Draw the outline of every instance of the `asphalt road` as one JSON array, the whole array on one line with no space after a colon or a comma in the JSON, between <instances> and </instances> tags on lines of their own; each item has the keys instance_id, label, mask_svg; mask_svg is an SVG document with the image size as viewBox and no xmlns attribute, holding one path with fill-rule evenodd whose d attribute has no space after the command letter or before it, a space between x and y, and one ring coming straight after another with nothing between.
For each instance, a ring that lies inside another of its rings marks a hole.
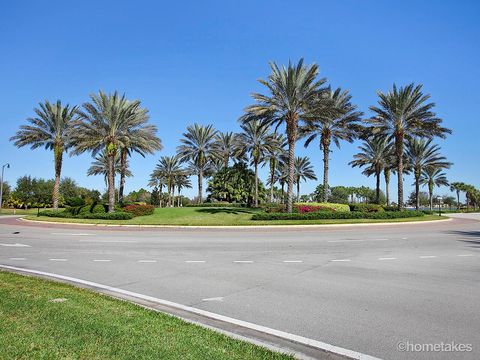
<instances>
[{"instance_id":1,"label":"asphalt road","mask_svg":"<svg viewBox=\"0 0 480 360\"><path fill-rule=\"evenodd\" d=\"M0 217L0 264L50 272L92 281L156 297L306 337L385 359L480 359L480 216L464 215L447 222L368 226L331 227L320 229L155 229L107 228L64 225L56 227L52 225L34 226L12 218ZM473 350L469 352L399 351L399 342L408 342L411 350L418 344L471 344Z\"/></svg>"}]
</instances>

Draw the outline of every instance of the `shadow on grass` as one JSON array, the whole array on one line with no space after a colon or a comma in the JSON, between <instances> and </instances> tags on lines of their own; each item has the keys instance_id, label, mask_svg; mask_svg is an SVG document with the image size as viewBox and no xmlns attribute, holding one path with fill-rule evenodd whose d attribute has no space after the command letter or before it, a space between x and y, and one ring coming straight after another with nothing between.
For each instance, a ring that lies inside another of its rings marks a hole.
<instances>
[{"instance_id":1,"label":"shadow on grass","mask_svg":"<svg viewBox=\"0 0 480 360\"><path fill-rule=\"evenodd\" d=\"M458 231L454 230L456 231L448 231L447 233L449 234L456 235L463 238L457 240L468 244L474 248L480 248L480 231Z\"/></svg>"},{"instance_id":2,"label":"shadow on grass","mask_svg":"<svg viewBox=\"0 0 480 360\"><path fill-rule=\"evenodd\" d=\"M232 214L236 215L241 214L251 214L253 213L252 209L236 208L203 208L199 209L194 210L197 212L211 214Z\"/></svg>"}]
</instances>

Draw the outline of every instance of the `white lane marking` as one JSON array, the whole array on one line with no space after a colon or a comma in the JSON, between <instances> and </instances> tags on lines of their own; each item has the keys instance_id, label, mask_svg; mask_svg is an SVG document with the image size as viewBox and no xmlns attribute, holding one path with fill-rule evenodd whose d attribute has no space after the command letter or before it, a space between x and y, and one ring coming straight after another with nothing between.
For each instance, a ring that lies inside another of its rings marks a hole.
<instances>
[{"instance_id":1,"label":"white lane marking","mask_svg":"<svg viewBox=\"0 0 480 360\"><path fill-rule=\"evenodd\" d=\"M97 234L89 233L50 233L53 235L59 235L76 236L94 236Z\"/></svg>"},{"instance_id":2,"label":"white lane marking","mask_svg":"<svg viewBox=\"0 0 480 360\"><path fill-rule=\"evenodd\" d=\"M111 260L109 259L95 259L92 261L97 262L111 262Z\"/></svg>"},{"instance_id":3,"label":"white lane marking","mask_svg":"<svg viewBox=\"0 0 480 360\"><path fill-rule=\"evenodd\" d=\"M472 254L460 254L456 256L460 257L471 257L475 255Z\"/></svg>"},{"instance_id":4,"label":"white lane marking","mask_svg":"<svg viewBox=\"0 0 480 360\"><path fill-rule=\"evenodd\" d=\"M96 243L135 243L138 241L128 240L85 240L87 239L83 240L84 239L80 240L77 241L81 242Z\"/></svg>"},{"instance_id":5,"label":"white lane marking","mask_svg":"<svg viewBox=\"0 0 480 360\"><path fill-rule=\"evenodd\" d=\"M51 273L4 265L0 265L0 268L2 268L40 275L76 283L119 294L156 303L162 305L178 309L199 315L239 326L285 339L346 357L354 359L369 360L381 360L375 357L315 340L289 333L233 318L180 304L146 295L141 294L89 281L66 276Z\"/></svg>"},{"instance_id":6,"label":"white lane marking","mask_svg":"<svg viewBox=\"0 0 480 360\"><path fill-rule=\"evenodd\" d=\"M140 260L137 262L142 263L155 263L158 261L156 260Z\"/></svg>"},{"instance_id":7,"label":"white lane marking","mask_svg":"<svg viewBox=\"0 0 480 360\"><path fill-rule=\"evenodd\" d=\"M303 263L303 261L301 260L285 260L282 262L287 263Z\"/></svg>"},{"instance_id":8,"label":"white lane marking","mask_svg":"<svg viewBox=\"0 0 480 360\"><path fill-rule=\"evenodd\" d=\"M253 263L253 261L249 260L238 260L234 261L234 263Z\"/></svg>"},{"instance_id":9,"label":"white lane marking","mask_svg":"<svg viewBox=\"0 0 480 360\"><path fill-rule=\"evenodd\" d=\"M188 260L184 262L188 263L204 263L207 261L201 260Z\"/></svg>"},{"instance_id":10,"label":"white lane marking","mask_svg":"<svg viewBox=\"0 0 480 360\"><path fill-rule=\"evenodd\" d=\"M350 259L334 259L330 261L334 262L349 262L352 260Z\"/></svg>"},{"instance_id":11,"label":"white lane marking","mask_svg":"<svg viewBox=\"0 0 480 360\"><path fill-rule=\"evenodd\" d=\"M342 243L346 242L347 243L352 242L356 242L373 241L388 241L389 239L356 239L352 240L331 240L327 242L332 243Z\"/></svg>"},{"instance_id":12,"label":"white lane marking","mask_svg":"<svg viewBox=\"0 0 480 360\"><path fill-rule=\"evenodd\" d=\"M49 261L67 261L67 259L61 258L50 258Z\"/></svg>"},{"instance_id":13,"label":"white lane marking","mask_svg":"<svg viewBox=\"0 0 480 360\"><path fill-rule=\"evenodd\" d=\"M377 259L381 261L386 260L395 260L398 258L392 257L382 257L380 258Z\"/></svg>"},{"instance_id":14,"label":"white lane marking","mask_svg":"<svg viewBox=\"0 0 480 360\"><path fill-rule=\"evenodd\" d=\"M424 259L435 258L438 256L429 255L427 256L421 256L418 258Z\"/></svg>"},{"instance_id":15,"label":"white lane marking","mask_svg":"<svg viewBox=\"0 0 480 360\"><path fill-rule=\"evenodd\" d=\"M211 298L207 298L201 300L203 301L217 301L222 302L224 298L222 297L215 297Z\"/></svg>"},{"instance_id":16,"label":"white lane marking","mask_svg":"<svg viewBox=\"0 0 480 360\"><path fill-rule=\"evenodd\" d=\"M9 247L30 247L32 246L24 244L18 243L0 243L0 246Z\"/></svg>"},{"instance_id":17,"label":"white lane marking","mask_svg":"<svg viewBox=\"0 0 480 360\"><path fill-rule=\"evenodd\" d=\"M407 237L403 237L402 240L407 240L409 238Z\"/></svg>"},{"instance_id":18,"label":"white lane marking","mask_svg":"<svg viewBox=\"0 0 480 360\"><path fill-rule=\"evenodd\" d=\"M12 257L14 258L10 258L10 260L26 260L26 258Z\"/></svg>"}]
</instances>

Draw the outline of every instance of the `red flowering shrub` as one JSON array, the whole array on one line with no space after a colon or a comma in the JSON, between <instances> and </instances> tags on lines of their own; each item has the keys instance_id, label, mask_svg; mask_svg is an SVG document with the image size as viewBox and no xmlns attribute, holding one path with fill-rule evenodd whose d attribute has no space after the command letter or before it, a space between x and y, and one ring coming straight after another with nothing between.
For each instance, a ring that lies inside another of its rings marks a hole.
<instances>
[{"instance_id":1,"label":"red flowering shrub","mask_svg":"<svg viewBox=\"0 0 480 360\"><path fill-rule=\"evenodd\" d=\"M152 205L138 204L130 204L132 205L128 205L123 208L123 211L133 214L135 216L139 216L152 215L154 212L154 206Z\"/></svg>"},{"instance_id":2,"label":"red flowering shrub","mask_svg":"<svg viewBox=\"0 0 480 360\"><path fill-rule=\"evenodd\" d=\"M309 213L323 211L327 211L334 212L336 211L334 208L316 205L305 205L301 204L303 205L296 205L294 206L296 211L299 213L303 214L304 213Z\"/></svg>"}]
</instances>

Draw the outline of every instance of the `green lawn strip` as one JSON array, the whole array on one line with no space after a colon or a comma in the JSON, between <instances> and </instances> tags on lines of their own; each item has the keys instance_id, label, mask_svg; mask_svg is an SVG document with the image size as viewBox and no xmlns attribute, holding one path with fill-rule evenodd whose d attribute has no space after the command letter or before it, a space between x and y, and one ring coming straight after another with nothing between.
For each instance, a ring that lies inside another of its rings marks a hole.
<instances>
[{"instance_id":1,"label":"green lawn strip","mask_svg":"<svg viewBox=\"0 0 480 360\"><path fill-rule=\"evenodd\" d=\"M172 316L148 310L130 303L114 299L68 285L0 271L0 351L0 359L184 359L294 359L290 356L278 353L244 342L232 339L222 334L187 323ZM67 298L66 302L50 302L51 299Z\"/></svg>"},{"instance_id":2,"label":"green lawn strip","mask_svg":"<svg viewBox=\"0 0 480 360\"><path fill-rule=\"evenodd\" d=\"M250 219L253 214L262 210L258 209L240 208L205 208L185 207L183 208L166 208L156 209L153 215L138 217L128 220L123 221L95 219L77 219L44 217L28 216L27 219L34 220L69 223L98 224L135 225L172 225L195 226L223 226L244 225L248 226L263 225L290 225L313 224L346 224L369 223L402 222L434 220L444 219L435 215L428 215L421 217L397 219L345 219L301 220L276 220L254 221Z\"/></svg>"},{"instance_id":3,"label":"green lawn strip","mask_svg":"<svg viewBox=\"0 0 480 360\"><path fill-rule=\"evenodd\" d=\"M18 209L2 208L0 214L1 215L36 215L38 211L38 209L36 208L31 208L26 210L22 209ZM47 209L41 208L40 211L46 210L50 210L51 209Z\"/></svg>"}]
</instances>

